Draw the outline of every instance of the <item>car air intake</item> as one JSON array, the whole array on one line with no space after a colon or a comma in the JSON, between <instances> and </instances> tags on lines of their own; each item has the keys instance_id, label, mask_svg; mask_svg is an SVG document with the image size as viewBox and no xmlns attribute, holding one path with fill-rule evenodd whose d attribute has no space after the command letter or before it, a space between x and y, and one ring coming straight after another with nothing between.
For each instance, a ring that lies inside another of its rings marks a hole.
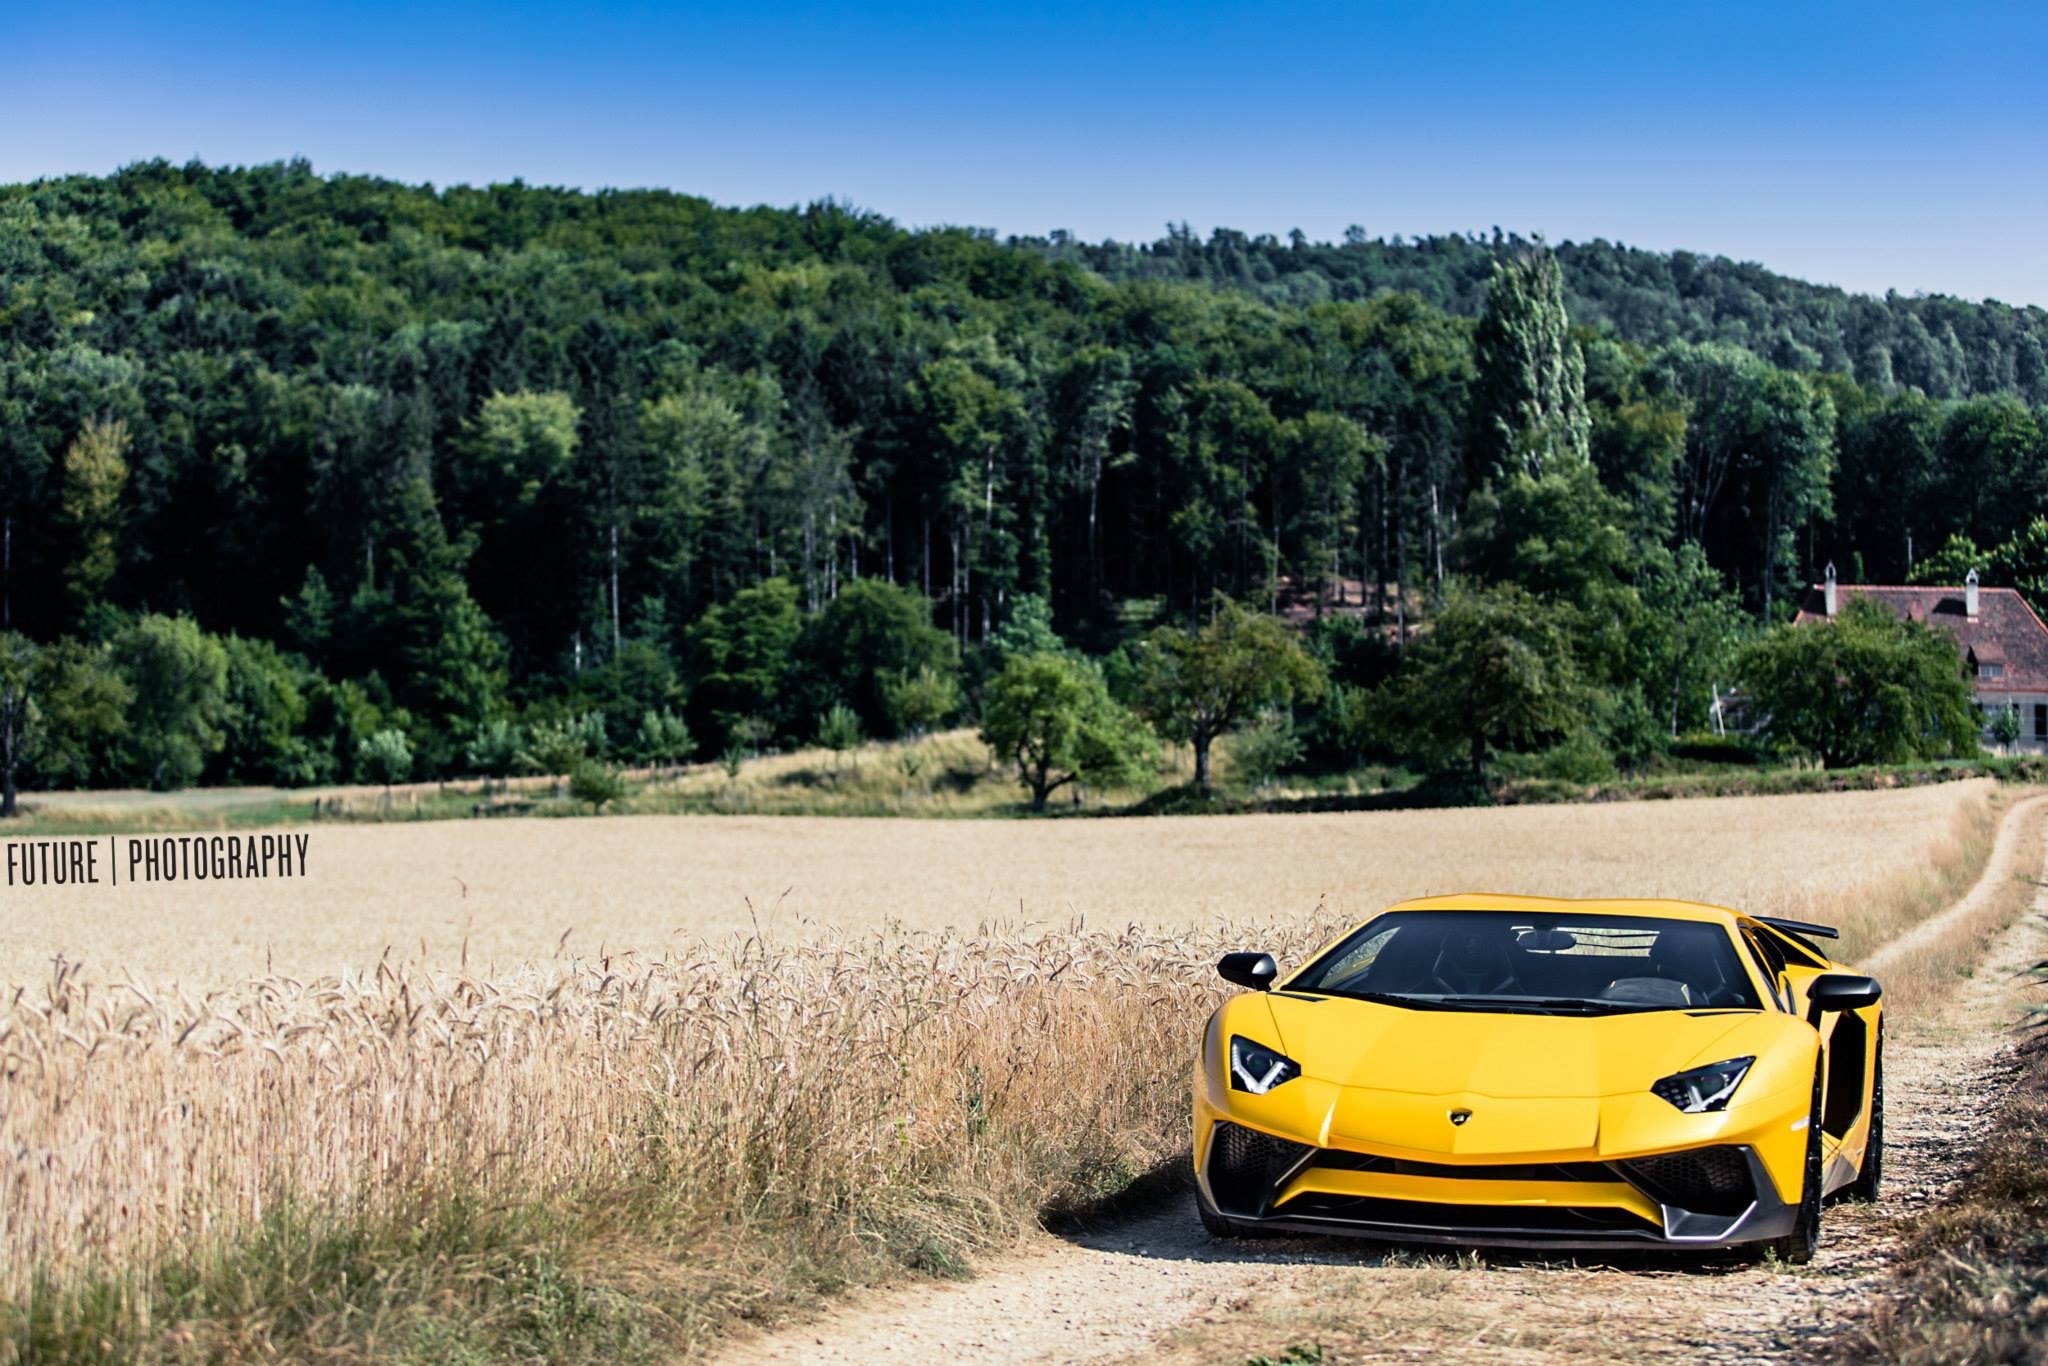
<instances>
[{"instance_id":1,"label":"car air intake","mask_svg":"<svg viewBox=\"0 0 2048 1366\"><path fill-rule=\"evenodd\" d=\"M1615 1163L1622 1175L1655 1201L1687 1211L1719 1215L1737 1215L1757 1198L1748 1159L1743 1149L1723 1145Z\"/></svg>"},{"instance_id":2,"label":"car air intake","mask_svg":"<svg viewBox=\"0 0 2048 1366\"><path fill-rule=\"evenodd\" d=\"M1255 1215L1263 1212L1274 1192L1274 1184L1311 1151L1310 1146L1278 1138L1228 1122L1218 1122L1212 1138L1207 1173L1211 1194L1221 1212Z\"/></svg>"}]
</instances>

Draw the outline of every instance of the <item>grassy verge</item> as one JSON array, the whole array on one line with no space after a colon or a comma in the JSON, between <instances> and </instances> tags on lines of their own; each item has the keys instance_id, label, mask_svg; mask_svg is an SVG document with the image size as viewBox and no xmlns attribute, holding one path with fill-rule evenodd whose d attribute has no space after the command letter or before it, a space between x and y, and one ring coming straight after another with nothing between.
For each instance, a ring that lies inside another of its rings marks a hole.
<instances>
[{"instance_id":1,"label":"grassy verge","mask_svg":"<svg viewBox=\"0 0 2048 1366\"><path fill-rule=\"evenodd\" d=\"M2020 1080L1957 1198L1915 1220L1904 1241L1905 1267L1870 1317L1840 1336L1819 1359L1832 1363L1883 1361L1923 1366L2048 1361L2048 1169L2041 1157L2048 1149L2048 1041L2037 1039L2025 1053Z\"/></svg>"},{"instance_id":2,"label":"grassy verge","mask_svg":"<svg viewBox=\"0 0 2048 1366\"><path fill-rule=\"evenodd\" d=\"M1219 785L1206 794L1191 787L1191 760L1185 748L1169 749L1148 787L1105 791L1064 787L1041 818L1405 810L1480 805L1552 804L1879 790L1990 777L2009 784L2048 783L2048 757L2032 756L1831 770L1705 763L1595 785L1501 774L1482 784L1460 770L1421 776L1401 768L1370 765L1345 773L1291 777L1266 788L1249 788L1234 781L1227 751L1218 758ZM996 765L973 732L961 729L912 741L870 743L843 755L817 749L749 758L732 771L719 764L692 764L666 770L627 772L626 795L603 808L606 814L781 815L950 819L1034 816L1010 772ZM27 813L5 828L11 838L239 829L315 821L378 822L517 817L576 817L597 814L570 795L562 778L525 777L502 781L477 780L285 792L269 790L142 794L69 793L31 801Z\"/></svg>"}]
</instances>

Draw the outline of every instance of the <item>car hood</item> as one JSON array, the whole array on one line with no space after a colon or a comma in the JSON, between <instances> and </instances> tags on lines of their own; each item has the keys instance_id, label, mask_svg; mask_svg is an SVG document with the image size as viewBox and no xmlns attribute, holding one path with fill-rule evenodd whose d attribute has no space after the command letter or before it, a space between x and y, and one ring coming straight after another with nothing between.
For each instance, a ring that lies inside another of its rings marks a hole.
<instances>
[{"instance_id":1,"label":"car hood","mask_svg":"<svg viewBox=\"0 0 2048 1366\"><path fill-rule=\"evenodd\" d=\"M1340 1085L1423 1095L1462 1093L1502 1098L1592 1098L1642 1091L1655 1080L1686 1068L1758 1051L1762 1037L1743 1043L1763 1022L1760 1012L1634 1012L1592 1017L1413 1009L1332 997L1319 999L1276 992L1264 998L1276 1035L1273 1043L1300 1065L1304 1075Z\"/></svg>"}]
</instances>

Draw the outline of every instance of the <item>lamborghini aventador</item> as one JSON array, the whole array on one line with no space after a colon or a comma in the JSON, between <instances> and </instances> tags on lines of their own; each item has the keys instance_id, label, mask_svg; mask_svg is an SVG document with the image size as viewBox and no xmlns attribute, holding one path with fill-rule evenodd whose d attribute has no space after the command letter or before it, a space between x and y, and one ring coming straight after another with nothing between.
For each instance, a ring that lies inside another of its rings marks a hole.
<instances>
[{"instance_id":1,"label":"lamborghini aventador","mask_svg":"<svg viewBox=\"0 0 2048 1366\"><path fill-rule=\"evenodd\" d=\"M1579 901L1467 894L1399 903L1342 936L1283 980L1271 955L1233 952L1218 965L1223 978L1252 990L1229 998L1209 1021L1194 1083L1193 1139L1200 1220L1217 1237L1267 1230L1350 1233L1392 1241L1555 1248L1752 1246L1797 1263L1814 1255L1826 1196L1875 1199L1884 1154L1880 984L1833 961L1819 945L1834 929L1700 904L1649 900Z\"/></svg>"}]
</instances>

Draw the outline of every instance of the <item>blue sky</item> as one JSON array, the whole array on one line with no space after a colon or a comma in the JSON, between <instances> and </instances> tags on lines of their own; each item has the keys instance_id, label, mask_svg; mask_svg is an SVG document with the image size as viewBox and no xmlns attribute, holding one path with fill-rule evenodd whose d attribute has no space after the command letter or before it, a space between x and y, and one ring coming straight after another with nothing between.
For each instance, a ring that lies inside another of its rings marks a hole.
<instances>
[{"instance_id":1,"label":"blue sky","mask_svg":"<svg viewBox=\"0 0 2048 1366\"><path fill-rule=\"evenodd\" d=\"M1335 238L1353 222L1378 235L1490 229L1718 252L1851 289L1937 292L2048 304L2048 5L1807 5L1385 4L1128 8L978 4L779 8L634 4L93 4L14 0L0 6L0 181L96 171L152 156L237 163L306 156L318 167L430 181L673 187L729 204L794 204L832 194L914 225L945 223L1150 240L1168 221Z\"/></svg>"}]
</instances>

